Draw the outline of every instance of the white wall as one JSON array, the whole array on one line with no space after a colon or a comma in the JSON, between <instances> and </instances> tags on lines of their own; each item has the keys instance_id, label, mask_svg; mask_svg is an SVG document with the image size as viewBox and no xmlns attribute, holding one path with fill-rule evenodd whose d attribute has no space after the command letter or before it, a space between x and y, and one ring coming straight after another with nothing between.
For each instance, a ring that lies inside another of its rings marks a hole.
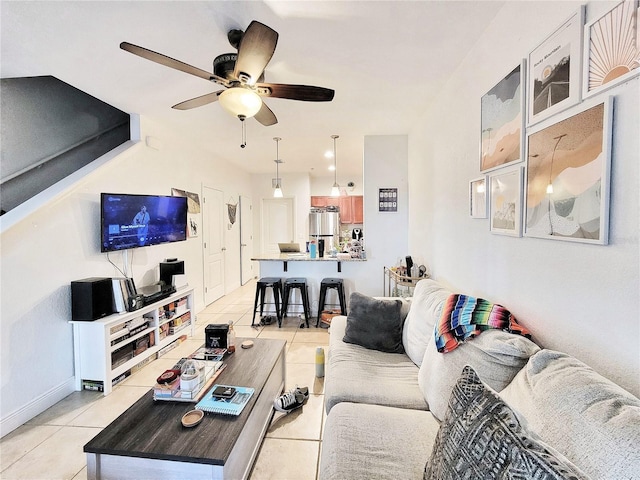
<instances>
[{"instance_id":1,"label":"white wall","mask_svg":"<svg viewBox=\"0 0 640 480\"><path fill-rule=\"evenodd\" d=\"M609 91L615 98L611 194L610 245L602 246L529 238L515 238L490 234L488 221L468 218L468 181L479 176L480 98L551 32L576 10L581 2L507 2L439 96L438 100L415 126L409 137L410 213L410 250L424 256L435 278L464 293L480 296L504 305L530 330L540 345L572 354L635 394L640 395L639 204L639 77ZM589 2L587 8L587 21L605 12L618 2Z\"/></svg>"},{"instance_id":2,"label":"white wall","mask_svg":"<svg viewBox=\"0 0 640 480\"><path fill-rule=\"evenodd\" d=\"M356 286L358 291L366 295L383 295L384 266L392 266L409 254L408 241L408 224L409 198L407 173L408 169L408 139L406 135L391 135L387 136L364 136L364 222L363 235L367 261L359 265L359 276ZM378 212L378 188L398 188L398 212Z\"/></svg>"},{"instance_id":3,"label":"white wall","mask_svg":"<svg viewBox=\"0 0 640 480\"><path fill-rule=\"evenodd\" d=\"M100 251L99 231L100 211L100 192L116 192L170 195L173 187L201 194L202 183L222 190L227 198L236 198L240 194L251 196L250 178L248 174L218 161L209 154L178 138L162 126L143 120L143 140L109 161L49 202L42 202L39 209L2 231L2 243L0 348L1 388L1 435L5 434L72 392L74 375L70 299L70 281L95 276L121 276ZM195 288L197 312L203 307L202 236L182 242L136 249L130 253L133 277L138 287L158 281L158 263L168 257L176 257L185 261L185 269L189 284ZM228 290L240 285L232 274L225 283ZM109 257L122 268L122 253L113 253ZM228 260L237 277L239 260ZM157 149L146 147L144 140L149 135ZM239 243L232 234L225 237L226 241Z\"/></svg>"},{"instance_id":4,"label":"white wall","mask_svg":"<svg viewBox=\"0 0 640 480\"><path fill-rule=\"evenodd\" d=\"M281 168L280 175L282 182L283 198L293 198L294 210L294 231L295 241L304 246L309 237L308 216L310 209L310 183L308 174L293 174L283 173ZM273 198L272 178L275 178L275 170L273 175L252 175L251 180L253 201L254 221L253 228L254 234L253 238L254 256L262 255L262 203L263 199ZM254 266L254 272L260 272L257 262Z\"/></svg>"}]
</instances>

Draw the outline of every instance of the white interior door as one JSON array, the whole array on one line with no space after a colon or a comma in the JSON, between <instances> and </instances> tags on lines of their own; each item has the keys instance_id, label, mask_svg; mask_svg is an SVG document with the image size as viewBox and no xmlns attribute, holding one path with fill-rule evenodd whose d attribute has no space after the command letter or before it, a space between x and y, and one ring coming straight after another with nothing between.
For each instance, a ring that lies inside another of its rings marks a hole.
<instances>
[{"instance_id":1,"label":"white interior door","mask_svg":"<svg viewBox=\"0 0 640 480\"><path fill-rule=\"evenodd\" d=\"M253 267L253 263L251 259L253 251L253 215L251 198L241 195L239 200L240 206L240 252L241 274L241 285L245 284L254 276Z\"/></svg>"},{"instance_id":2,"label":"white interior door","mask_svg":"<svg viewBox=\"0 0 640 480\"><path fill-rule=\"evenodd\" d=\"M203 240L204 276L204 294L205 306L222 297L225 291L224 283L225 261L224 230L224 209L223 192L203 185L203 226L204 236Z\"/></svg>"},{"instance_id":3,"label":"white interior door","mask_svg":"<svg viewBox=\"0 0 640 480\"><path fill-rule=\"evenodd\" d=\"M293 198L267 198L263 199L262 238L262 253L267 255L272 254L279 254L278 243L294 242L294 219Z\"/></svg>"}]
</instances>

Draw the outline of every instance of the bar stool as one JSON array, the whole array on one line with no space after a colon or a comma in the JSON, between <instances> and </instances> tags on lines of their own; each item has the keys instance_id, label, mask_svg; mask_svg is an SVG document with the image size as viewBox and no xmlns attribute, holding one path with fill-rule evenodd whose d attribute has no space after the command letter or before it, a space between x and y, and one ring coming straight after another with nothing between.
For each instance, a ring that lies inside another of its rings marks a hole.
<instances>
[{"instance_id":1,"label":"bar stool","mask_svg":"<svg viewBox=\"0 0 640 480\"><path fill-rule=\"evenodd\" d=\"M285 279L284 286L284 292L282 304L282 317L286 317L287 312L289 305L302 305L304 310L305 319L307 328L309 328L309 321L310 313L308 293L308 288L306 278L295 277ZM302 304L289 304L289 298L292 289L299 289L301 294Z\"/></svg>"},{"instance_id":2,"label":"bar stool","mask_svg":"<svg viewBox=\"0 0 640 480\"><path fill-rule=\"evenodd\" d=\"M255 326L255 317L258 307L258 300L260 297L260 317L262 318L265 304L271 304L275 305L276 315L278 322L278 326L281 327L282 319L280 311L280 298L282 295L282 283L280 278L276 277L264 277L259 279L256 285L256 290L252 322L251 327ZM266 288L272 288L273 298L274 296L274 302L265 302Z\"/></svg>"},{"instance_id":3,"label":"bar stool","mask_svg":"<svg viewBox=\"0 0 640 480\"><path fill-rule=\"evenodd\" d=\"M346 315L346 306L343 282L342 278L325 278L321 281L318 308L318 313L316 327L318 327L320 322L322 312L325 306L327 289L336 289L341 312L341 315ZM334 306L339 304L328 304Z\"/></svg>"}]
</instances>

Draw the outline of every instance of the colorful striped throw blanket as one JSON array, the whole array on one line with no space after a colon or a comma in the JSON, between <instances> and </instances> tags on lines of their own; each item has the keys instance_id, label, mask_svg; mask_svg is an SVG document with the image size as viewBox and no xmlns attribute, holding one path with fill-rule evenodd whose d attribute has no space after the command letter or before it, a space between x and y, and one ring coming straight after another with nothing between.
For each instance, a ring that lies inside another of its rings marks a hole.
<instances>
[{"instance_id":1,"label":"colorful striped throw blanket","mask_svg":"<svg viewBox=\"0 0 640 480\"><path fill-rule=\"evenodd\" d=\"M435 340L438 351L444 353L452 351L461 343L480 334L483 330L492 329L500 329L512 333L522 335L530 339L530 332L525 328L519 325L513 315L501 305L491 303L483 299L460 294L452 294L447 299L443 308L442 316L435 330Z\"/></svg>"}]
</instances>

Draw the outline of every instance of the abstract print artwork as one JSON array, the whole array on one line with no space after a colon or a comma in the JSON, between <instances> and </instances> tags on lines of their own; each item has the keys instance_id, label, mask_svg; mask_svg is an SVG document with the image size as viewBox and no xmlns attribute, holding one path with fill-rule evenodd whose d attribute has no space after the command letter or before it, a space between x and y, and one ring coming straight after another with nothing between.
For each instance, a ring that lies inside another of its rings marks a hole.
<instances>
[{"instance_id":1,"label":"abstract print artwork","mask_svg":"<svg viewBox=\"0 0 640 480\"><path fill-rule=\"evenodd\" d=\"M490 232L498 234L514 236L520 237L521 233L521 208L522 186L522 169L519 165L515 167L508 167L490 175L489 179L490 191Z\"/></svg>"},{"instance_id":2,"label":"abstract print artwork","mask_svg":"<svg viewBox=\"0 0 640 480\"><path fill-rule=\"evenodd\" d=\"M608 243L608 211L612 99L608 98L601 102L572 115L564 115L564 119L529 134L527 146L526 202L525 235L529 236L601 244Z\"/></svg>"},{"instance_id":3,"label":"abstract print artwork","mask_svg":"<svg viewBox=\"0 0 640 480\"><path fill-rule=\"evenodd\" d=\"M531 125L551 116L579 102L580 98L580 81L582 54L582 39L584 20L584 6L578 11L529 54L528 65L528 110L528 124Z\"/></svg>"},{"instance_id":4,"label":"abstract print artwork","mask_svg":"<svg viewBox=\"0 0 640 480\"><path fill-rule=\"evenodd\" d=\"M640 73L640 31L638 27L638 19L640 12L640 2L636 0L625 0L604 15L585 27L585 70L583 82L584 96L588 96L622 82Z\"/></svg>"},{"instance_id":5,"label":"abstract print artwork","mask_svg":"<svg viewBox=\"0 0 640 480\"><path fill-rule=\"evenodd\" d=\"M481 172L489 170L522 160L523 104L523 96L522 79L524 62L513 70L486 94L481 98Z\"/></svg>"}]
</instances>

